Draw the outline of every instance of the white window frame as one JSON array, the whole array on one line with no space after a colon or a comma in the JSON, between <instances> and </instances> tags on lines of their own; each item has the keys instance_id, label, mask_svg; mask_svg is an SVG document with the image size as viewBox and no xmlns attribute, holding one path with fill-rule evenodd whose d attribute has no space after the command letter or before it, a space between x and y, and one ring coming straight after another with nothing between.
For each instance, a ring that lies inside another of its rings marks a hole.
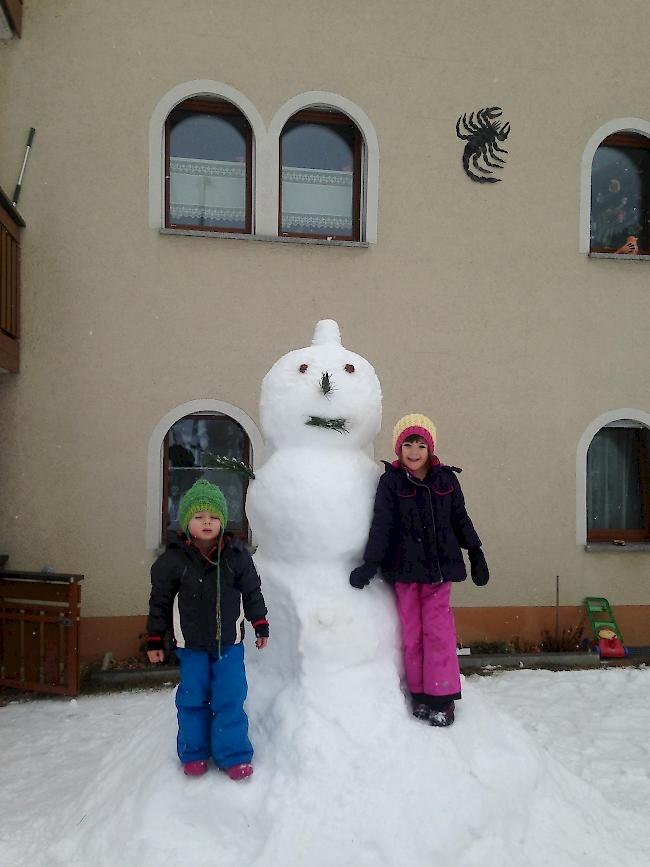
<instances>
[{"instance_id":1,"label":"white window frame","mask_svg":"<svg viewBox=\"0 0 650 867\"><path fill-rule=\"evenodd\" d=\"M265 461L265 449L261 432L250 416L237 406L220 400L206 399L198 399L179 405L167 413L156 425L150 437L148 447L147 472L145 546L149 552L160 549L162 537L163 457L164 440L171 427L179 420L189 415L202 414L222 414L230 417L240 424L249 438L251 449L251 466L258 469Z\"/></svg>"},{"instance_id":2,"label":"white window frame","mask_svg":"<svg viewBox=\"0 0 650 867\"><path fill-rule=\"evenodd\" d=\"M604 427L645 427L650 429L650 413L634 408L623 408L605 412L591 422L584 432L579 441L576 454L576 544L581 547L587 546L587 453L594 436Z\"/></svg>"},{"instance_id":3,"label":"white window frame","mask_svg":"<svg viewBox=\"0 0 650 867\"><path fill-rule=\"evenodd\" d=\"M258 197L256 163L258 142L265 139L266 131L262 119L254 105L239 91L224 83L210 80L194 80L177 85L161 98L154 109L149 124L149 225L153 228L159 230L165 227L165 125L168 117L172 110L181 103L190 98L208 98L224 100L231 103L241 111L251 126L252 138L252 176L251 180L252 196L252 231L255 232L256 201Z\"/></svg>"},{"instance_id":4,"label":"white window frame","mask_svg":"<svg viewBox=\"0 0 650 867\"><path fill-rule=\"evenodd\" d=\"M287 101L275 114L269 126L269 144L267 173L270 181L270 194L274 203L273 224L274 234L278 235L279 170L280 148L280 136L287 122L300 111L311 109L333 109L349 117L357 127L362 137L360 211L360 241L372 244L377 244L378 194L379 170L379 146L376 132L369 118L361 108L346 98L332 92L313 91L300 94Z\"/></svg>"},{"instance_id":5,"label":"white window frame","mask_svg":"<svg viewBox=\"0 0 650 867\"><path fill-rule=\"evenodd\" d=\"M621 132L631 132L641 134L650 139L650 121L639 118L627 117L610 120L596 130L589 140L582 154L581 169L580 202L579 235L579 252L589 256L590 250L591 200L591 187L593 159L597 149L607 136ZM635 256L620 256L621 259L630 260L639 258Z\"/></svg>"},{"instance_id":6,"label":"white window frame","mask_svg":"<svg viewBox=\"0 0 650 867\"><path fill-rule=\"evenodd\" d=\"M176 231L165 229L165 123L172 109L185 100L192 97L224 99L237 107L250 123L253 143L252 176L252 235L235 235L255 240L278 239L279 167L279 145L280 135L288 119L299 111L311 108L330 108L345 114L354 122L361 134L363 142L361 192L361 242L330 242L334 245L376 244L378 230L379 147L376 131L368 116L359 106L339 94L323 91L308 91L293 97L278 109L267 129L258 111L250 100L234 88L222 82L207 80L196 80L179 84L164 95L154 108L149 125L149 224L152 229L172 234ZM232 237L233 233L202 233L198 231L191 234L204 234L216 237ZM283 242L303 243L306 239L294 238L282 238Z\"/></svg>"}]
</instances>

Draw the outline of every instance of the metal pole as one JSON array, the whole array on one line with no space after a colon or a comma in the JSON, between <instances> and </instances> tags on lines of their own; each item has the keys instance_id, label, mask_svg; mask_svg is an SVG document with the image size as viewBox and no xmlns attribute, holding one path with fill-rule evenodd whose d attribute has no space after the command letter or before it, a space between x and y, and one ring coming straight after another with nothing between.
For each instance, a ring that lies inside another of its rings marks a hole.
<instances>
[{"instance_id":1,"label":"metal pole","mask_svg":"<svg viewBox=\"0 0 650 867\"><path fill-rule=\"evenodd\" d=\"M556 577L556 602L555 631L555 635L557 650L560 651L560 625L559 602L559 574Z\"/></svg>"},{"instance_id":2,"label":"metal pole","mask_svg":"<svg viewBox=\"0 0 650 867\"><path fill-rule=\"evenodd\" d=\"M17 183L14 192L13 201L12 203L14 207L16 206L20 195L24 173L34 137L35 133L35 128L30 128L29 132L24 156Z\"/></svg>"}]
</instances>

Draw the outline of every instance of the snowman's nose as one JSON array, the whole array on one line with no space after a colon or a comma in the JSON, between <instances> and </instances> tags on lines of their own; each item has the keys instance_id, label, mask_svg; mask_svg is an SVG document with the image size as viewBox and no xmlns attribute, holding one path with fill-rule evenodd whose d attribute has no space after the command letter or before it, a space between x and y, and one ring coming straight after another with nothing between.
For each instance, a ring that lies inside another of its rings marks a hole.
<instances>
[{"instance_id":1,"label":"snowman's nose","mask_svg":"<svg viewBox=\"0 0 650 867\"><path fill-rule=\"evenodd\" d=\"M333 389L332 382L329 374L326 370L321 377L320 384L320 388L322 392L327 397Z\"/></svg>"}]
</instances>

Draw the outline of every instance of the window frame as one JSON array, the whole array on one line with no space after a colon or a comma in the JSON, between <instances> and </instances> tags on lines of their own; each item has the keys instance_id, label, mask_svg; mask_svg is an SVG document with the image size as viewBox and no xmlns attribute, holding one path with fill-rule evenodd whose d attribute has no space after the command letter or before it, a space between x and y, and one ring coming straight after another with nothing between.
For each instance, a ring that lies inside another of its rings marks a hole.
<instances>
[{"instance_id":1,"label":"window frame","mask_svg":"<svg viewBox=\"0 0 650 867\"><path fill-rule=\"evenodd\" d=\"M599 148L604 146L616 148L621 150L630 149L642 149L650 151L650 138L641 132L625 131L618 131L608 135L599 143L594 152L590 174L589 203L589 254L598 254L618 255L629 258L630 254L622 253L616 254L616 248L593 246L591 238L591 223L593 208L592 204L593 190L593 160ZM638 255L650 255L650 174L646 180L648 191L648 208L644 215L648 228L648 249L639 248Z\"/></svg>"},{"instance_id":2,"label":"window frame","mask_svg":"<svg viewBox=\"0 0 650 867\"><path fill-rule=\"evenodd\" d=\"M170 426L164 436L162 446L162 492L161 515L161 545L165 547L168 543L168 508L169 486L169 437L171 430L177 422L187 419L233 422L241 428L246 438L246 449L243 462L251 466L252 445L250 437L241 423L236 419L224 413L220 414L213 412L194 412L180 417ZM250 530L245 507L249 480L243 476L243 495L242 526L241 530L227 530L234 536L248 542L250 538Z\"/></svg>"},{"instance_id":3,"label":"window frame","mask_svg":"<svg viewBox=\"0 0 650 867\"><path fill-rule=\"evenodd\" d=\"M164 136L164 229L236 234L252 234L253 228L252 188L253 164L253 137L251 124L242 111L235 105L225 100L190 97L174 106L165 119ZM198 114L228 115L242 118L245 122L246 136L245 189L245 228L210 226L172 222L170 216L170 192L171 182L170 161L171 157L170 149L171 120L174 112L179 111L192 111Z\"/></svg>"},{"instance_id":4,"label":"window frame","mask_svg":"<svg viewBox=\"0 0 650 867\"><path fill-rule=\"evenodd\" d=\"M361 225L363 136L356 122L340 110L332 111L313 109L303 109L290 116L285 122L279 134L278 141L279 164L278 169L278 237L288 237L361 242ZM282 150L283 136L287 125L294 122L314 123L350 127L354 130L353 178L352 201L352 235L318 233L284 232L282 228L282 175L283 161Z\"/></svg>"},{"instance_id":5,"label":"window frame","mask_svg":"<svg viewBox=\"0 0 650 867\"><path fill-rule=\"evenodd\" d=\"M622 419L602 426L594 435L587 449L586 461L591 444L600 431L609 428L623 428L632 429L638 432L638 467L641 489L643 515L645 526L640 529L611 528L601 529L589 529L588 498L585 503L586 515L586 540L587 544L591 543L620 541L636 543L642 543L650 541L650 456L646 452L645 446L641 432L649 429L641 422L627 421ZM586 479L586 489L589 490L589 478L587 474Z\"/></svg>"}]
</instances>

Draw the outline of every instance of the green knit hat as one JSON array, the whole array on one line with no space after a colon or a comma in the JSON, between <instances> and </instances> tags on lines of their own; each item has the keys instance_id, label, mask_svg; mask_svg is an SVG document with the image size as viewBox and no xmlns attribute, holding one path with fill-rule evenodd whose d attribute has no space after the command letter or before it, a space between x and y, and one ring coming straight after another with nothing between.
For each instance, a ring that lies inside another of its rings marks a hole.
<instances>
[{"instance_id":1,"label":"green knit hat","mask_svg":"<svg viewBox=\"0 0 650 867\"><path fill-rule=\"evenodd\" d=\"M225 530L228 519L228 506L224 495L220 488L206 479L202 478L195 482L180 500L178 513L179 523L182 532L186 533L189 522L195 514L205 511L219 518L221 525L221 533Z\"/></svg>"}]
</instances>

